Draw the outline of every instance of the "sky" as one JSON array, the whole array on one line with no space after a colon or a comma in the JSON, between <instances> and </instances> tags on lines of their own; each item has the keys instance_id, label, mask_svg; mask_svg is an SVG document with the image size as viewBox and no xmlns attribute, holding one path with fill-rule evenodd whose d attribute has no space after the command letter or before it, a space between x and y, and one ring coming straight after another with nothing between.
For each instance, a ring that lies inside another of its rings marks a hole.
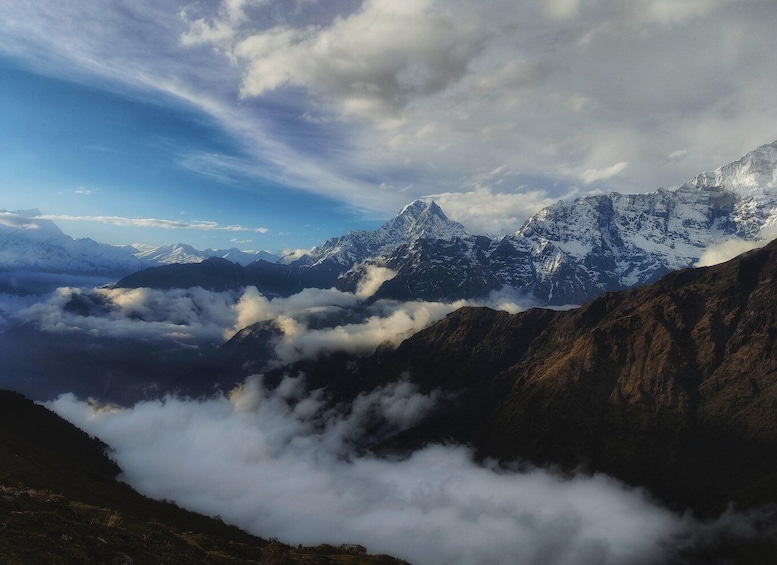
<instances>
[{"instance_id":1,"label":"sky","mask_svg":"<svg viewBox=\"0 0 777 565\"><path fill-rule=\"evenodd\" d=\"M645 192L678 185L777 138L777 66L773 65L777 8L772 0L563 0L462 2L457 0L198 0L36 1L0 0L0 210L38 209L70 235L112 243L164 244L181 241L200 247L262 249L307 248L353 229L374 229L415 198L431 198L474 233L498 234L514 232L528 216L553 202L600 192Z\"/></svg>"}]
</instances>

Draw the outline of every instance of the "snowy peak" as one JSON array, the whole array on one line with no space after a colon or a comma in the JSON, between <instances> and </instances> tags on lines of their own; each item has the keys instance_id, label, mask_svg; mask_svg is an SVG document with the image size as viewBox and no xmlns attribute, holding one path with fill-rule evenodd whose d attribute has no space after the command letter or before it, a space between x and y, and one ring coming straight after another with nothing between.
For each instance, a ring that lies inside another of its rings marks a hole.
<instances>
[{"instance_id":1,"label":"snowy peak","mask_svg":"<svg viewBox=\"0 0 777 565\"><path fill-rule=\"evenodd\" d=\"M328 263L337 266L332 268L348 268L354 264L389 251L399 245L411 243L419 239L444 239L448 240L469 235L464 226L449 219L436 203L416 200L403 208L398 215L375 231L353 231L339 237L331 238L301 258L289 261L281 257L281 262L300 265L320 266Z\"/></svg>"},{"instance_id":2,"label":"snowy peak","mask_svg":"<svg viewBox=\"0 0 777 565\"><path fill-rule=\"evenodd\" d=\"M454 237L464 237L469 235L462 224L450 220L443 211L434 201L428 202L421 200L417 200L405 206L396 217L387 222L379 231L383 231L396 234L399 238L409 242L419 238L442 239L450 239Z\"/></svg>"},{"instance_id":3,"label":"snowy peak","mask_svg":"<svg viewBox=\"0 0 777 565\"><path fill-rule=\"evenodd\" d=\"M211 257L223 258L244 266L259 259L274 262L279 258L266 251L255 252L242 251L236 248L224 250L216 249L199 250L182 242L159 247L147 247L140 245L133 246L139 251L135 255L139 258L154 264L164 265L169 264L176 264L199 263Z\"/></svg>"},{"instance_id":4,"label":"snowy peak","mask_svg":"<svg viewBox=\"0 0 777 565\"><path fill-rule=\"evenodd\" d=\"M770 144L764 145L748 153L736 161L720 167L714 171L702 173L685 185L687 187L701 189L720 187L739 194L744 197L750 196L753 191L777 188L777 141Z\"/></svg>"}]
</instances>

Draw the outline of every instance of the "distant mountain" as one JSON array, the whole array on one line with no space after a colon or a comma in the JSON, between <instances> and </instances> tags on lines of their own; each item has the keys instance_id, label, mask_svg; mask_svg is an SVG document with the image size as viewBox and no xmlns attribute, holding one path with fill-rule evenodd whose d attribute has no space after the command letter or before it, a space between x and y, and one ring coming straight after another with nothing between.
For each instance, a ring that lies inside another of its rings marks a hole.
<instances>
[{"instance_id":1,"label":"distant mountain","mask_svg":"<svg viewBox=\"0 0 777 565\"><path fill-rule=\"evenodd\" d=\"M280 257L267 251L250 252L242 251L236 248L225 250L214 249L198 250L191 246L183 243L176 243L164 246L156 247L133 245L138 251L134 255L152 265L179 264L199 263L209 258L215 257L225 259L241 265L246 265L260 259L270 262L276 262Z\"/></svg>"},{"instance_id":2,"label":"distant mountain","mask_svg":"<svg viewBox=\"0 0 777 565\"><path fill-rule=\"evenodd\" d=\"M340 237L330 239L301 257L294 255L283 256L277 264L259 260L242 267L211 259L199 265L174 265L148 269L124 278L116 284L120 287L142 287L169 288L191 286L200 286L214 290L222 290L249 285L255 286L265 294L289 295L309 287L326 288L334 286L341 275L356 264L400 245L409 244L424 238L449 240L469 236L463 226L448 219L440 208L433 202L428 203L418 200L403 208L397 216L375 231L353 231ZM220 271L223 275L215 275L216 271Z\"/></svg>"},{"instance_id":3,"label":"distant mountain","mask_svg":"<svg viewBox=\"0 0 777 565\"><path fill-rule=\"evenodd\" d=\"M406 206L393 218L377 230L371 231L353 231L339 237L331 238L302 257L282 257L280 262L312 268L336 270L340 272L357 263L390 250L399 245L411 243L419 239L451 239L457 237L465 237L469 234L461 223L451 221L436 203L417 200Z\"/></svg>"},{"instance_id":4,"label":"distant mountain","mask_svg":"<svg viewBox=\"0 0 777 565\"><path fill-rule=\"evenodd\" d=\"M99 243L87 238L83 239L75 239L63 233L55 223L49 220L34 218L40 215L40 210L31 210L12 212L0 209L0 271L27 271L89 275L115 275L127 273L146 267L147 263L135 256L135 250L128 246L120 247Z\"/></svg>"},{"instance_id":5,"label":"distant mountain","mask_svg":"<svg viewBox=\"0 0 777 565\"><path fill-rule=\"evenodd\" d=\"M450 400L414 429L404 432L386 448L404 452L431 442L452 441L473 446L480 457L554 465L605 472L632 484L645 486L681 511L688 505L700 513L718 513L730 502L745 506L777 502L777 473L774 464L777 447L777 379L777 241L721 265L671 273L652 285L605 295L574 310L533 309L514 315L483 308L464 308L404 341L396 350L386 348L362 359L341 355L302 363L265 376L265 383L296 372L304 374L311 388L326 386L329 397L347 400L404 376L426 393L438 389Z\"/></svg>"},{"instance_id":6,"label":"distant mountain","mask_svg":"<svg viewBox=\"0 0 777 565\"><path fill-rule=\"evenodd\" d=\"M250 284L267 294L289 295L308 287L332 287L354 292L373 280L378 266L383 282L375 285L374 299L454 300L482 296L508 285L540 305L580 304L604 293L647 284L674 270L693 266L710 246L735 238L751 241L768 238L777 227L777 142L761 147L734 162L698 176L674 190L660 189L652 193L595 195L554 204L531 216L516 233L495 239L468 234L462 225L449 219L434 202L414 201L377 231L356 231L328 240L305 254L287 254L277 262L261 260L245 263L252 258L236 250L199 252L181 244L142 254L156 264L171 264L168 270L138 273L119 282L121 287L153 286L168 288L192 285L221 290ZM189 264L206 256L226 259L243 267L243 272L221 262L224 274L213 279L216 262L200 268ZM198 273L208 271L210 279L198 281Z\"/></svg>"},{"instance_id":7,"label":"distant mountain","mask_svg":"<svg viewBox=\"0 0 777 565\"><path fill-rule=\"evenodd\" d=\"M267 252L245 252L234 248L227 250L198 250L188 245L179 243L161 247L141 246L115 246L96 242L88 238L75 239L64 233L53 221L38 218L41 214L38 209L11 212L0 209L0 292L33 293L50 291L57 286L86 284L99 285L149 267L169 264L198 263L208 258L217 257L245 265L260 259L276 261L279 257Z\"/></svg>"}]
</instances>

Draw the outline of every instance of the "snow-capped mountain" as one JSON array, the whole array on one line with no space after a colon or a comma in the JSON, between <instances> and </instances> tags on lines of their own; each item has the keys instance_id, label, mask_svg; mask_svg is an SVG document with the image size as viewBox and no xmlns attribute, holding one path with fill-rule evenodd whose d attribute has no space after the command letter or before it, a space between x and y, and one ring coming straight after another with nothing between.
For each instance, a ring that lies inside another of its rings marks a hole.
<instances>
[{"instance_id":1,"label":"snow-capped mountain","mask_svg":"<svg viewBox=\"0 0 777 565\"><path fill-rule=\"evenodd\" d=\"M718 187L739 197L734 215L745 236L752 239L757 239L769 234L777 227L777 210L773 204L777 196L777 140L773 143L762 146L739 159L712 172L702 173L688 183L684 187L700 189Z\"/></svg>"},{"instance_id":2,"label":"snow-capped mountain","mask_svg":"<svg viewBox=\"0 0 777 565\"><path fill-rule=\"evenodd\" d=\"M135 250L128 246L120 247L99 243L88 238L76 239L64 234L53 221L35 218L41 214L37 209L12 212L0 209L0 271L27 271L89 275L116 275L147 267L147 263L135 256Z\"/></svg>"},{"instance_id":3,"label":"snow-capped mountain","mask_svg":"<svg viewBox=\"0 0 777 565\"><path fill-rule=\"evenodd\" d=\"M353 291L374 266L391 268L397 275L382 285L375 296L382 297L438 299L453 299L475 296L508 284L545 304L581 303L609 290L618 290L651 282L670 271L693 266L708 247L734 237L751 240L760 238L777 224L777 146L776 142L757 149L737 161L709 173L704 173L675 190L660 189L652 193L596 195L554 204L531 217L515 234L498 239L469 236L447 241L420 239L382 254L354 267L339 280L338 287Z\"/></svg>"},{"instance_id":4,"label":"snow-capped mountain","mask_svg":"<svg viewBox=\"0 0 777 565\"><path fill-rule=\"evenodd\" d=\"M420 241L456 241L470 236L462 225L449 219L435 203L418 200L404 207L397 215L375 231L353 231L339 237L330 239L300 257L297 253L285 255L278 262L256 261L235 273L234 265L210 260L199 265L171 265L144 270L120 280L117 284L123 287L147 286L161 288L171 288L181 285L195 284L215 290L222 290L233 285L245 286L252 285L268 295L290 295L308 287L325 288L334 286L343 273L355 265L380 255ZM220 269L223 276L216 276Z\"/></svg>"},{"instance_id":5,"label":"snow-capped mountain","mask_svg":"<svg viewBox=\"0 0 777 565\"><path fill-rule=\"evenodd\" d=\"M661 189L648 193L595 195L555 204L530 217L516 233L495 239L470 235L462 225L449 219L434 202L414 201L378 230L356 231L328 240L301 256L289 253L278 261L252 261L238 276L220 277L221 284L251 285L274 294L291 294L307 287L336 287L350 291L377 287L374 298L449 300L476 297L508 285L532 297L540 304L579 304L605 292L651 283L669 271L693 266L709 247L734 238L753 241L767 237L777 226L777 142L764 146L721 168L698 176L674 190ZM245 258L229 255L233 250L200 252L181 244L140 254L155 265L199 261L206 257L221 257L244 264ZM210 262L205 270L183 264L184 271L155 271L151 277L138 272L125 282L131 286L142 286L196 284L199 271L219 270L219 263ZM54 225L51 237L66 238ZM376 284L376 272L383 282ZM17 231L29 229L16 226Z\"/></svg>"},{"instance_id":6,"label":"snow-capped mountain","mask_svg":"<svg viewBox=\"0 0 777 565\"><path fill-rule=\"evenodd\" d=\"M153 265L199 263L209 258L214 257L226 259L244 266L259 259L271 262L277 261L280 257L266 251L248 252L233 248L227 250L213 249L199 250L182 242L159 247L147 246L139 244L132 245L137 250L135 256Z\"/></svg>"},{"instance_id":7,"label":"snow-capped mountain","mask_svg":"<svg viewBox=\"0 0 777 565\"><path fill-rule=\"evenodd\" d=\"M147 268L167 264L198 263L212 257L217 257L245 265L260 259L276 261L278 257L267 252L244 252L237 249L221 250L210 249L201 251L185 244L175 244L161 247L141 246L117 246L100 243L87 238L75 239L65 233L51 220L41 219L39 209L12 211L0 210L0 292L23 293L47 292L62 285L103 284Z\"/></svg>"},{"instance_id":8,"label":"snow-capped mountain","mask_svg":"<svg viewBox=\"0 0 777 565\"><path fill-rule=\"evenodd\" d=\"M362 261L393 249L399 245L411 243L419 238L440 239L450 239L469 235L462 224L450 220L436 203L417 200L406 206L392 219L375 231L353 231L339 237L331 238L322 244L314 248L306 255L300 258L292 257L282 257L281 262L302 266L321 267L328 265L332 269L341 270Z\"/></svg>"}]
</instances>

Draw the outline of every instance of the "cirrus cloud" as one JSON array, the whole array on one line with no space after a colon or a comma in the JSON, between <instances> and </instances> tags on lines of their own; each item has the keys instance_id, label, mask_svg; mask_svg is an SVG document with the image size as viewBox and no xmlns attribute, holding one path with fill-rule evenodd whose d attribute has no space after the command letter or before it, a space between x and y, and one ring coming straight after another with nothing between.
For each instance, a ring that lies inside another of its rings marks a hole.
<instances>
[{"instance_id":1,"label":"cirrus cloud","mask_svg":"<svg viewBox=\"0 0 777 565\"><path fill-rule=\"evenodd\" d=\"M251 228L239 225L232 225L222 226L216 222L203 220L189 222L155 218L133 218L118 216L93 216L59 215L43 214L34 217L40 219L64 221L92 222L122 226L128 226L146 228L179 229L188 229L208 231L251 232L264 234L269 232L268 228L261 227L257 228Z\"/></svg>"}]
</instances>

